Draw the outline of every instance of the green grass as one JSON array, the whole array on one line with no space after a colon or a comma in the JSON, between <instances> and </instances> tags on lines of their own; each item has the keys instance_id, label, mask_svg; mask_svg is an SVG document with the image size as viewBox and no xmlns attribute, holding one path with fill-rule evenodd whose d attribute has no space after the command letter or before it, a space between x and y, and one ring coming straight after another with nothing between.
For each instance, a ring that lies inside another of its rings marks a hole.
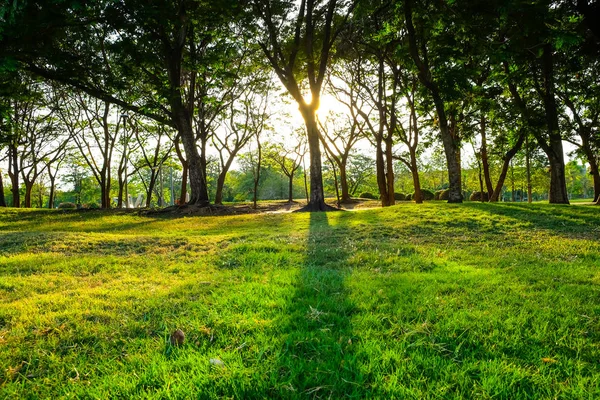
<instances>
[{"instance_id":1,"label":"green grass","mask_svg":"<svg viewBox=\"0 0 600 400\"><path fill-rule=\"evenodd\" d=\"M336 213L247 215L227 217L156 218L88 212L2 210L0 218L0 398L450 398L600 398L600 208L593 206L566 206L468 203L461 205L437 204L404 204L386 209ZM168 343L169 333L179 327L186 333L185 345L175 348ZM210 359L221 359L224 365L212 365Z\"/></svg>"}]
</instances>

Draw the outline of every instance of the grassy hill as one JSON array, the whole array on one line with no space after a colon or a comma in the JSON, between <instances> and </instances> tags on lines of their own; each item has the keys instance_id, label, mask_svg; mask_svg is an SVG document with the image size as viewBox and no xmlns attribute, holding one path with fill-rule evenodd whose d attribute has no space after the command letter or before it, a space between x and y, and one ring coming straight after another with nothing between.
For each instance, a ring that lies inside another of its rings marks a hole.
<instances>
[{"instance_id":1,"label":"grassy hill","mask_svg":"<svg viewBox=\"0 0 600 400\"><path fill-rule=\"evenodd\" d=\"M566 206L468 203L455 205L441 204L405 204L387 209L319 214L259 214L224 217L148 217L97 211L75 212L11 210L0 210L0 367L0 398L118 397L169 398L465 398L600 398L600 208L592 206ZM183 346L171 346L168 335L179 327L187 336Z\"/></svg>"}]
</instances>

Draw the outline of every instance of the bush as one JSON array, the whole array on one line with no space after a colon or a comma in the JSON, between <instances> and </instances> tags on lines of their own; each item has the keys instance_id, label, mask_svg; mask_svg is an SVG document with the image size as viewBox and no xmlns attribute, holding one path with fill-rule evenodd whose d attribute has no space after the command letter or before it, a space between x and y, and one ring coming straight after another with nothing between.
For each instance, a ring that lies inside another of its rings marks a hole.
<instances>
[{"instance_id":1,"label":"bush","mask_svg":"<svg viewBox=\"0 0 600 400\"><path fill-rule=\"evenodd\" d=\"M376 200L379 198L373 194L368 192L364 192L359 195L359 198L365 199L369 199Z\"/></svg>"},{"instance_id":2,"label":"bush","mask_svg":"<svg viewBox=\"0 0 600 400\"><path fill-rule=\"evenodd\" d=\"M58 209L76 209L77 207L75 203L69 202L63 202L58 205Z\"/></svg>"},{"instance_id":3,"label":"bush","mask_svg":"<svg viewBox=\"0 0 600 400\"><path fill-rule=\"evenodd\" d=\"M424 201L427 200L427 201L432 200L433 200L435 196L434 193L426 189L421 189L421 191L422 197ZM413 193L411 197L412 198L414 199L415 198L415 194Z\"/></svg>"},{"instance_id":4,"label":"bush","mask_svg":"<svg viewBox=\"0 0 600 400\"><path fill-rule=\"evenodd\" d=\"M394 199L397 201L402 201L406 200L406 195L405 195L401 193L394 193Z\"/></svg>"},{"instance_id":5,"label":"bush","mask_svg":"<svg viewBox=\"0 0 600 400\"><path fill-rule=\"evenodd\" d=\"M482 199L482 193L477 191L472 193L469 199L472 201L481 201ZM483 192L483 201L489 201L489 196L487 192Z\"/></svg>"},{"instance_id":6,"label":"bush","mask_svg":"<svg viewBox=\"0 0 600 400\"><path fill-rule=\"evenodd\" d=\"M449 200L449 189L444 189L446 190L442 190L439 197L439 200Z\"/></svg>"},{"instance_id":7,"label":"bush","mask_svg":"<svg viewBox=\"0 0 600 400\"><path fill-rule=\"evenodd\" d=\"M407 194L405 198L406 201L411 201L412 199L412 194Z\"/></svg>"},{"instance_id":8,"label":"bush","mask_svg":"<svg viewBox=\"0 0 600 400\"><path fill-rule=\"evenodd\" d=\"M93 202L89 203L84 203L82 206L83 209L99 209L100 207L97 203Z\"/></svg>"},{"instance_id":9,"label":"bush","mask_svg":"<svg viewBox=\"0 0 600 400\"><path fill-rule=\"evenodd\" d=\"M434 193L434 200L440 200L440 196L443 190L439 190Z\"/></svg>"}]
</instances>

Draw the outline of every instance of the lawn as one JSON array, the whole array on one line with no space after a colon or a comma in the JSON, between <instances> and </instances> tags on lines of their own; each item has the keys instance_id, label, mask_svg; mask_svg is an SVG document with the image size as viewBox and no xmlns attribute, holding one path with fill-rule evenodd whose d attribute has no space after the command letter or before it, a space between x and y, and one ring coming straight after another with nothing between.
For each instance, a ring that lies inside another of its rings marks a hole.
<instances>
[{"instance_id":1,"label":"lawn","mask_svg":"<svg viewBox=\"0 0 600 400\"><path fill-rule=\"evenodd\" d=\"M444 398L600 398L600 207L469 203L458 205L434 203L421 205L405 204L385 209L330 213L257 214L233 216L172 218L113 213L1 210L0 220L0 398ZM179 327L187 335L183 346L171 346L168 335Z\"/></svg>"}]
</instances>

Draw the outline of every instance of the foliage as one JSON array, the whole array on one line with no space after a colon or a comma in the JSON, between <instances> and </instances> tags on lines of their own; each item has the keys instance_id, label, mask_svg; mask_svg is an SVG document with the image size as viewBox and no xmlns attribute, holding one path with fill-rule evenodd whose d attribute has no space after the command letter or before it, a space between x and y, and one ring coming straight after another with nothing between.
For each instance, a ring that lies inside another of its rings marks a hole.
<instances>
[{"instance_id":1,"label":"foliage","mask_svg":"<svg viewBox=\"0 0 600 400\"><path fill-rule=\"evenodd\" d=\"M439 200L448 200L449 192L449 190L447 189L445 189L441 191L439 196Z\"/></svg>"},{"instance_id":2,"label":"foliage","mask_svg":"<svg viewBox=\"0 0 600 400\"><path fill-rule=\"evenodd\" d=\"M402 193L394 193L394 199L398 201L402 201L406 200L406 195Z\"/></svg>"},{"instance_id":3,"label":"foliage","mask_svg":"<svg viewBox=\"0 0 600 400\"><path fill-rule=\"evenodd\" d=\"M377 196L369 192L364 192L359 195L359 198L368 199L377 199Z\"/></svg>"},{"instance_id":4,"label":"foliage","mask_svg":"<svg viewBox=\"0 0 600 400\"><path fill-rule=\"evenodd\" d=\"M421 193L423 200L428 200L426 201L433 200L434 200L435 196L433 192L429 190L425 189L421 189ZM414 192L411 196L411 198L414 198L415 196Z\"/></svg>"},{"instance_id":5,"label":"foliage","mask_svg":"<svg viewBox=\"0 0 600 400\"><path fill-rule=\"evenodd\" d=\"M76 209L77 207L78 206L74 203L70 202L63 202L58 205L58 209Z\"/></svg>"},{"instance_id":6,"label":"foliage","mask_svg":"<svg viewBox=\"0 0 600 400\"><path fill-rule=\"evenodd\" d=\"M469 198L470 201L488 201L489 200L489 196L487 192L483 192L476 191L471 194Z\"/></svg>"}]
</instances>

